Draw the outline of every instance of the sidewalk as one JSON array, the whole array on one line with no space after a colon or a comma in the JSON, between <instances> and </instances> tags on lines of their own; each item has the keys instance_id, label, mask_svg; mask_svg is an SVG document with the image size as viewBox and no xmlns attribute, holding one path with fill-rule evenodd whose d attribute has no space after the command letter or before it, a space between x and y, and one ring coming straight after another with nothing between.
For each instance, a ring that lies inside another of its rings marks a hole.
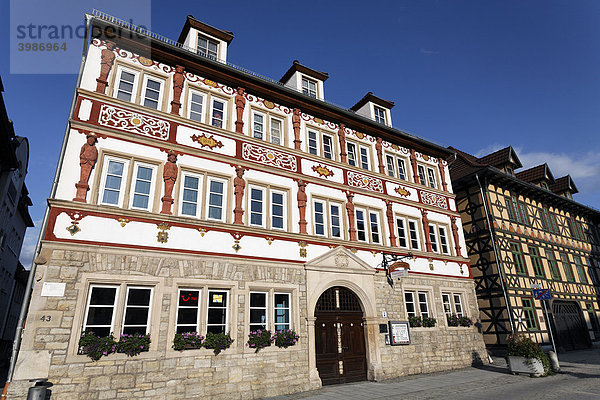
<instances>
[{"instance_id":1,"label":"sidewalk","mask_svg":"<svg viewBox=\"0 0 600 400\"><path fill-rule=\"evenodd\" d=\"M600 399L600 349L591 349L560 354L561 373L546 378L531 378L527 376L510 374L503 359L495 358L493 364L451 371L403 377L381 382L363 382L340 385L329 386L313 391L269 398L273 400L304 399L317 400L386 399L483 399L489 400L524 399L563 399L567 398L588 399Z\"/></svg>"}]
</instances>

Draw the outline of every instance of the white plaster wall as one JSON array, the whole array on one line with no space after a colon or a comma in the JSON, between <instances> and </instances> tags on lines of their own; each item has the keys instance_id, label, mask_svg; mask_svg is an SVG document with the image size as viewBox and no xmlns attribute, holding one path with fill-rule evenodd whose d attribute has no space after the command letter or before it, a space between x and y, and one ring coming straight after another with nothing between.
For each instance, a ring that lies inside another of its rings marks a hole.
<instances>
[{"instance_id":1,"label":"white plaster wall","mask_svg":"<svg viewBox=\"0 0 600 400\"><path fill-rule=\"evenodd\" d=\"M97 84L96 79L100 75L101 55L101 49L97 47L92 44L90 44L88 48L88 52L82 75L80 87L87 90L91 91L95 91Z\"/></svg>"}]
</instances>

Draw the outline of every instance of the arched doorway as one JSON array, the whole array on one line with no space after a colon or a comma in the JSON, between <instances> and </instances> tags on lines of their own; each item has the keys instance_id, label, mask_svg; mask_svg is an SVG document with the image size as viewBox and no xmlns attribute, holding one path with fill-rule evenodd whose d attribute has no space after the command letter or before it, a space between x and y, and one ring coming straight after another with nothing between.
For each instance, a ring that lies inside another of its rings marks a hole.
<instances>
[{"instance_id":1,"label":"arched doorway","mask_svg":"<svg viewBox=\"0 0 600 400\"><path fill-rule=\"evenodd\" d=\"M364 332L363 313L358 297L349 289L337 286L323 292L316 304L315 313L315 340L316 366L323 385L335 384L366 380L367 376L367 369Z\"/></svg>"}]
</instances>

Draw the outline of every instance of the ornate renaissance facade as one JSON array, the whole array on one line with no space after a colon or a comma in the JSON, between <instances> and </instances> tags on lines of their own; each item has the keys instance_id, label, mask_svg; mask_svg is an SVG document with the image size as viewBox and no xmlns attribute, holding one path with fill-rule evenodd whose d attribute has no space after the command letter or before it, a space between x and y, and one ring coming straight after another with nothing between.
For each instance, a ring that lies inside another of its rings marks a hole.
<instances>
[{"instance_id":1,"label":"ornate renaissance facade","mask_svg":"<svg viewBox=\"0 0 600 400\"><path fill-rule=\"evenodd\" d=\"M475 326L449 326L447 315L477 317L478 311L462 230L446 160L454 152L391 127L391 103L369 93L348 110L324 102L324 83L329 75L295 62L278 82L226 63L227 47L234 35L188 17L178 42L138 31L109 16L97 12L87 20L98 32L121 31L119 37L95 36L87 50L68 127L55 196L49 200L49 211L28 318L11 391L22 396L30 378L49 378L55 394L117 397L125 395L177 398L202 396L253 398L311 389L325 384L380 379L461 367L485 357L483 338ZM149 350L133 357L115 352L93 362L79 349L80 334L90 330L99 335L150 334ZM171 347L176 333L229 333L234 344L216 356L208 349L176 351ZM269 347L257 351L244 345L254 329L295 330L299 342L287 348ZM388 322L436 318L436 326L410 328L410 345L389 346ZM404 258L402 278L392 279L382 266L383 253Z\"/></svg>"},{"instance_id":2,"label":"ornate renaissance facade","mask_svg":"<svg viewBox=\"0 0 600 400\"><path fill-rule=\"evenodd\" d=\"M457 150L457 157L450 170L464 227L467 246L476 287L482 327L486 344L491 349L505 348L507 335L514 332L527 334L540 344L550 346L553 338L558 351L586 348L600 340L599 314L600 272L598 268L600 212L575 202L571 196L578 190L569 175L555 179L546 163L517 173L522 166L514 149L508 147L480 158ZM533 289L550 289L551 299L537 299Z\"/></svg>"}]
</instances>

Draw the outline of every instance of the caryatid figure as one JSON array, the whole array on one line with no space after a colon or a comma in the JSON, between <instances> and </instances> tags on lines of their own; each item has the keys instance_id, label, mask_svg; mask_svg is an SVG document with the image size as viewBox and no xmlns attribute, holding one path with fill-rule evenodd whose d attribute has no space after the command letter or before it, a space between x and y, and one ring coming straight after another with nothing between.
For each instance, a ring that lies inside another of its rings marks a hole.
<instances>
[{"instance_id":1,"label":"caryatid figure","mask_svg":"<svg viewBox=\"0 0 600 400\"><path fill-rule=\"evenodd\" d=\"M378 137L375 146L377 154L379 171L381 174L385 174L385 169L383 159L383 151L382 138Z\"/></svg>"},{"instance_id":2,"label":"caryatid figure","mask_svg":"<svg viewBox=\"0 0 600 400\"><path fill-rule=\"evenodd\" d=\"M98 151L95 145L97 141L96 135L91 134L86 135L86 143L81 147L80 154L80 178L79 182L75 184L77 190L76 197L72 200L82 202L86 202L86 197L89 187L88 182L91 172L97 161L98 155Z\"/></svg>"},{"instance_id":3,"label":"caryatid figure","mask_svg":"<svg viewBox=\"0 0 600 400\"><path fill-rule=\"evenodd\" d=\"M246 99L244 95L244 89L240 87L237 88L237 93L235 96L236 112L237 118L235 124L237 133L243 133L243 115L246 102Z\"/></svg>"},{"instance_id":4,"label":"caryatid figure","mask_svg":"<svg viewBox=\"0 0 600 400\"><path fill-rule=\"evenodd\" d=\"M162 203L162 207L161 214L172 214L171 209L173 202L172 194L175 183L177 179L178 173L178 168L176 164L177 159L177 155L172 151L170 151L167 156L167 160L164 165L163 170L164 191L165 195L161 199Z\"/></svg>"},{"instance_id":5,"label":"caryatid figure","mask_svg":"<svg viewBox=\"0 0 600 400\"><path fill-rule=\"evenodd\" d=\"M301 110L297 108L293 109L292 121L294 136L294 148L297 150L301 150L300 128L301 118L300 113L301 115Z\"/></svg>"},{"instance_id":6,"label":"caryatid figure","mask_svg":"<svg viewBox=\"0 0 600 400\"><path fill-rule=\"evenodd\" d=\"M180 65L177 65L173 77L173 99L171 102L171 113L179 116L181 104L180 100L181 94L183 90L185 81L184 71L184 67Z\"/></svg>"},{"instance_id":7,"label":"caryatid figure","mask_svg":"<svg viewBox=\"0 0 600 400\"><path fill-rule=\"evenodd\" d=\"M345 124L341 123L340 122L338 132L338 136L340 147L340 152L341 162L343 163L347 163L347 153L346 149L345 130Z\"/></svg>"},{"instance_id":8,"label":"caryatid figure","mask_svg":"<svg viewBox=\"0 0 600 400\"><path fill-rule=\"evenodd\" d=\"M392 247L397 247L396 238L395 234L394 233L394 222L393 203L390 201L386 200L386 214L390 236L390 242Z\"/></svg>"},{"instance_id":9,"label":"caryatid figure","mask_svg":"<svg viewBox=\"0 0 600 400\"><path fill-rule=\"evenodd\" d=\"M243 225L242 217L244 213L244 210L242 206L243 198L245 191L245 180L243 179L244 169L241 165L236 168L236 176L234 179L234 196L235 200L234 217L234 224L238 224Z\"/></svg>"},{"instance_id":10,"label":"caryatid figure","mask_svg":"<svg viewBox=\"0 0 600 400\"><path fill-rule=\"evenodd\" d=\"M297 199L300 218L299 221L299 225L300 233L307 234L306 208L307 196L305 190L307 184L301 180L298 181L298 186Z\"/></svg>"},{"instance_id":11,"label":"caryatid figure","mask_svg":"<svg viewBox=\"0 0 600 400\"><path fill-rule=\"evenodd\" d=\"M348 191L347 196L347 201L345 206L347 213L349 225L349 237L350 241L357 241L357 231L355 225L355 210L353 200L354 195Z\"/></svg>"},{"instance_id":12,"label":"caryatid figure","mask_svg":"<svg viewBox=\"0 0 600 400\"><path fill-rule=\"evenodd\" d=\"M115 54L113 50L115 43L110 41L106 41L106 48L101 51L101 69L99 77L96 79L97 85L96 92L104 94L106 87L108 83L107 79L110 71L114 62Z\"/></svg>"}]
</instances>

